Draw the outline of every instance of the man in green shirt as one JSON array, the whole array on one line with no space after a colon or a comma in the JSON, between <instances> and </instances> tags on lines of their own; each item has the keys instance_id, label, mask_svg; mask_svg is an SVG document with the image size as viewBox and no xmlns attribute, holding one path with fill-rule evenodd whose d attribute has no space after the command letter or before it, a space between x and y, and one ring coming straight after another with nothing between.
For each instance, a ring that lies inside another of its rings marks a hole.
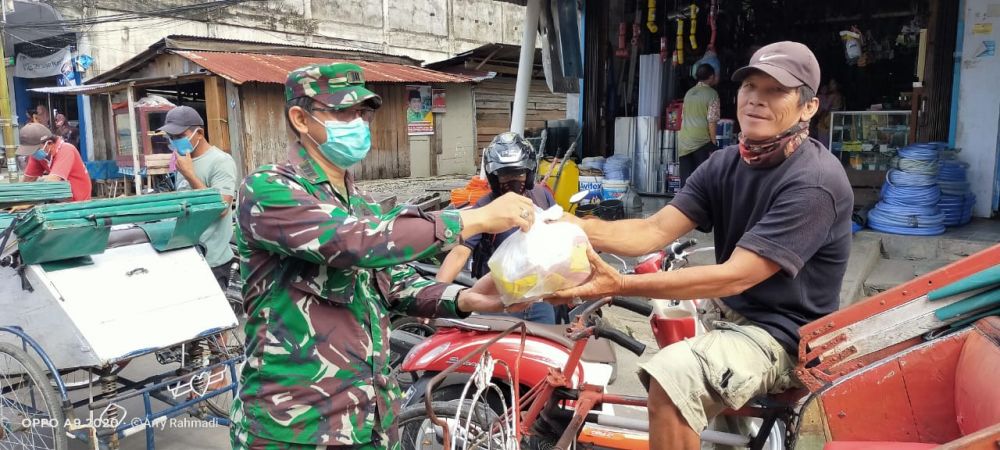
<instances>
[{"instance_id":1,"label":"man in green shirt","mask_svg":"<svg viewBox=\"0 0 1000 450\"><path fill-rule=\"evenodd\" d=\"M199 242L205 249L205 259L223 290L227 287L231 270L231 265L235 256L229 243L233 235L233 220L230 206L234 198L237 180L236 164L232 156L210 143L205 136L204 121L196 110L187 106L179 106L166 113L165 124L158 130L166 133L171 142L171 147L177 155L176 164L179 175L176 190L204 189L209 188L218 190L227 206L221 217L206 229Z\"/></svg>"},{"instance_id":2,"label":"man in green shirt","mask_svg":"<svg viewBox=\"0 0 1000 450\"><path fill-rule=\"evenodd\" d=\"M714 68L708 64L701 64L696 71L697 85L689 90L684 97L682 116L682 126L677 138L677 148L680 166L680 175L682 185L698 166L707 160L712 151L717 150L716 127L720 117L719 106L719 97L714 88L718 81Z\"/></svg>"}]
</instances>

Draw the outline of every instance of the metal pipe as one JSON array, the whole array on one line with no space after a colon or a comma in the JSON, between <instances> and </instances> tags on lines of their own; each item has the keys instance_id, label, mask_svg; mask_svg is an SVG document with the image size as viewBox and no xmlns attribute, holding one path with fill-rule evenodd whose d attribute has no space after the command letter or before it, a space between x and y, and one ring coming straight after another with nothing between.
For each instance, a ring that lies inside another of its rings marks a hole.
<instances>
[{"instance_id":1,"label":"metal pipe","mask_svg":"<svg viewBox=\"0 0 1000 450\"><path fill-rule=\"evenodd\" d=\"M703 443L711 443L721 445L740 447L747 447L750 441L749 437L740 435L712 430L705 430L701 432L701 439Z\"/></svg>"},{"instance_id":2,"label":"metal pipe","mask_svg":"<svg viewBox=\"0 0 1000 450\"><path fill-rule=\"evenodd\" d=\"M533 75L535 47L541 4L541 0L527 0L520 55L511 123L511 131L523 136L525 127L528 96Z\"/></svg>"},{"instance_id":3,"label":"metal pipe","mask_svg":"<svg viewBox=\"0 0 1000 450\"><path fill-rule=\"evenodd\" d=\"M138 153L139 149L138 131L136 129L137 125L135 110L134 90L135 82L129 84L127 91L128 110L130 125L130 136L132 149L133 173L136 195L141 197L142 193L142 180Z\"/></svg>"},{"instance_id":4,"label":"metal pipe","mask_svg":"<svg viewBox=\"0 0 1000 450\"><path fill-rule=\"evenodd\" d=\"M635 419L623 417L611 416L604 414L600 414L597 419L597 423L600 425L629 430L647 432L649 431L649 424L648 420Z\"/></svg>"}]
</instances>

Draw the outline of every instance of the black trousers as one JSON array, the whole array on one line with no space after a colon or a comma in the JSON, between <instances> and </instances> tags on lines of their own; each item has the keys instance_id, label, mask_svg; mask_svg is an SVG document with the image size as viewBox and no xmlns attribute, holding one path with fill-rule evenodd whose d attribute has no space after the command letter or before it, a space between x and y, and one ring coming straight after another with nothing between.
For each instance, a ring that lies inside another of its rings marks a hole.
<instances>
[{"instance_id":1,"label":"black trousers","mask_svg":"<svg viewBox=\"0 0 1000 450\"><path fill-rule=\"evenodd\" d=\"M707 160L712 152L718 149L716 145L710 142L687 155L679 157L679 163L681 186L686 185L686 180L697 168L699 166Z\"/></svg>"}]
</instances>

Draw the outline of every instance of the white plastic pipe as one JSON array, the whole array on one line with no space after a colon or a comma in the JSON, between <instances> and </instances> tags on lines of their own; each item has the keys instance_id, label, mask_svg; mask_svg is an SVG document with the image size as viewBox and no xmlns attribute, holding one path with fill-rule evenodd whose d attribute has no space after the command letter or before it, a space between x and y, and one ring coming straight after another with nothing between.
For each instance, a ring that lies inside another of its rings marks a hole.
<instances>
[{"instance_id":1,"label":"white plastic pipe","mask_svg":"<svg viewBox=\"0 0 1000 450\"><path fill-rule=\"evenodd\" d=\"M523 136L525 127L528 96L533 76L535 45L541 6L541 0L527 0L517 77L511 123L511 131Z\"/></svg>"}]
</instances>

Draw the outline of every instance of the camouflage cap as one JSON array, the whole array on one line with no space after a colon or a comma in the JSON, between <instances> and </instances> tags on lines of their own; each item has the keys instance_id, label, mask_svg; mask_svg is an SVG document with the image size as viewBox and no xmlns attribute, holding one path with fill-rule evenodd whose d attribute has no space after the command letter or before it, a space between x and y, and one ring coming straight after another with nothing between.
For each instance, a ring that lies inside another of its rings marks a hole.
<instances>
[{"instance_id":1,"label":"camouflage cap","mask_svg":"<svg viewBox=\"0 0 1000 450\"><path fill-rule=\"evenodd\" d=\"M332 108L338 109L346 109L359 103L366 102L374 108L380 108L382 101L379 96L364 87L364 78L362 69L357 64L343 63L334 63L325 65L314 64L296 69L289 73L285 85L285 91L286 101L301 97L309 97Z\"/></svg>"}]
</instances>

